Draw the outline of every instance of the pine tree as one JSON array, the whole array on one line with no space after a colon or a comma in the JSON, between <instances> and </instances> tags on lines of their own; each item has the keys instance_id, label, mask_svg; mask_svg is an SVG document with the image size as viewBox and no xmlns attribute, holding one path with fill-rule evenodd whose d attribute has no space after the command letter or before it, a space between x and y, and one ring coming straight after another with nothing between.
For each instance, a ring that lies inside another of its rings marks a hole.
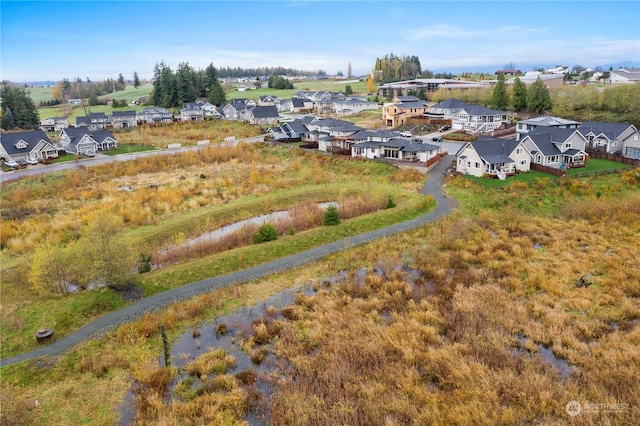
<instances>
[{"instance_id":1,"label":"pine tree","mask_svg":"<svg viewBox=\"0 0 640 426\"><path fill-rule=\"evenodd\" d=\"M527 92L527 106L529 110L533 112L538 114L551 109L552 107L552 103L549 91L542 80L538 77L534 83L530 87Z\"/></svg>"},{"instance_id":2,"label":"pine tree","mask_svg":"<svg viewBox=\"0 0 640 426\"><path fill-rule=\"evenodd\" d=\"M344 94L347 96L352 95L353 93L353 91L351 85L346 85Z\"/></svg>"},{"instance_id":3,"label":"pine tree","mask_svg":"<svg viewBox=\"0 0 640 426\"><path fill-rule=\"evenodd\" d=\"M527 89L525 83L521 81L519 77L516 77L514 81L512 92L512 101L511 103L514 111L518 112L526 109L527 105Z\"/></svg>"},{"instance_id":4,"label":"pine tree","mask_svg":"<svg viewBox=\"0 0 640 426\"><path fill-rule=\"evenodd\" d=\"M134 72L133 77L133 85L135 89L139 88L141 85L139 77L137 72Z\"/></svg>"},{"instance_id":5,"label":"pine tree","mask_svg":"<svg viewBox=\"0 0 640 426\"><path fill-rule=\"evenodd\" d=\"M118 85L119 89L117 90L124 90L126 87L126 83L122 74L123 73L120 73L118 79Z\"/></svg>"},{"instance_id":6,"label":"pine tree","mask_svg":"<svg viewBox=\"0 0 640 426\"><path fill-rule=\"evenodd\" d=\"M340 219L339 212L335 204L330 204L325 211L324 220L323 222L325 226L329 226L336 225L340 224Z\"/></svg>"},{"instance_id":7,"label":"pine tree","mask_svg":"<svg viewBox=\"0 0 640 426\"><path fill-rule=\"evenodd\" d=\"M492 99L492 104L495 109L500 110L504 110L508 105L509 99L505 82L505 77L503 73L498 73L498 81L496 85L493 90Z\"/></svg>"}]
</instances>

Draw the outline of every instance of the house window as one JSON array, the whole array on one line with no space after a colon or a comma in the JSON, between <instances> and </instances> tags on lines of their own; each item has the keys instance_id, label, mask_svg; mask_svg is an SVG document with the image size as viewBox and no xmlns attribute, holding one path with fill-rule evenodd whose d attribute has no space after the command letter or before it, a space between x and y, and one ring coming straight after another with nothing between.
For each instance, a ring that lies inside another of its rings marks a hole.
<instances>
[{"instance_id":1,"label":"house window","mask_svg":"<svg viewBox=\"0 0 640 426\"><path fill-rule=\"evenodd\" d=\"M637 134L636 134L633 136L633 140L636 141L640 140L639 139L639 135Z\"/></svg>"},{"instance_id":2,"label":"house window","mask_svg":"<svg viewBox=\"0 0 640 426\"><path fill-rule=\"evenodd\" d=\"M467 163L467 167L471 167L471 163L468 159Z\"/></svg>"},{"instance_id":3,"label":"house window","mask_svg":"<svg viewBox=\"0 0 640 426\"><path fill-rule=\"evenodd\" d=\"M523 159L519 161L519 165L524 166L527 164L527 160L525 159Z\"/></svg>"},{"instance_id":4,"label":"house window","mask_svg":"<svg viewBox=\"0 0 640 426\"><path fill-rule=\"evenodd\" d=\"M480 168L480 163L478 162L474 162L474 167L476 168Z\"/></svg>"},{"instance_id":5,"label":"house window","mask_svg":"<svg viewBox=\"0 0 640 426\"><path fill-rule=\"evenodd\" d=\"M523 150L522 148L517 148L516 150L516 154L522 154Z\"/></svg>"},{"instance_id":6,"label":"house window","mask_svg":"<svg viewBox=\"0 0 640 426\"><path fill-rule=\"evenodd\" d=\"M564 148L565 150L571 148L571 142L567 142L564 144Z\"/></svg>"},{"instance_id":7,"label":"house window","mask_svg":"<svg viewBox=\"0 0 640 426\"><path fill-rule=\"evenodd\" d=\"M550 156L548 162L549 163L557 163L559 160L559 156Z\"/></svg>"}]
</instances>

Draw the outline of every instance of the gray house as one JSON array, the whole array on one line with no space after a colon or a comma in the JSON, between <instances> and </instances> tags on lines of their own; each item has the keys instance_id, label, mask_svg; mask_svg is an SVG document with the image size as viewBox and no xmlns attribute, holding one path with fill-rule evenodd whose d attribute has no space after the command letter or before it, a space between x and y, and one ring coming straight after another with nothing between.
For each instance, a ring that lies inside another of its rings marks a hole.
<instances>
[{"instance_id":1,"label":"gray house","mask_svg":"<svg viewBox=\"0 0 640 426\"><path fill-rule=\"evenodd\" d=\"M137 116L135 110L131 110L127 111L113 111L110 120L113 128L117 129L124 128L128 128L137 126Z\"/></svg>"},{"instance_id":2,"label":"gray house","mask_svg":"<svg viewBox=\"0 0 640 426\"><path fill-rule=\"evenodd\" d=\"M34 159L40 161L51 157L54 158L58 156L58 150L51 142L43 130L34 130L34 131L7 133L0 134L0 156L5 160L11 160L15 161L19 160Z\"/></svg>"}]
</instances>

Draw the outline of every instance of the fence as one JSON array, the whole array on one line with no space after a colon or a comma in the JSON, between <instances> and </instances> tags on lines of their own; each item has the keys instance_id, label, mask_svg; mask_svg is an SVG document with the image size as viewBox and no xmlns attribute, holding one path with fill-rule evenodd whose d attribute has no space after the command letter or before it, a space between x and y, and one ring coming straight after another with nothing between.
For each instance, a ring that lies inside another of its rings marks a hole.
<instances>
[{"instance_id":1,"label":"fence","mask_svg":"<svg viewBox=\"0 0 640 426\"><path fill-rule=\"evenodd\" d=\"M531 170L534 170L554 175L559 177L566 176L566 171L564 170L550 167L535 163L532 162L530 165Z\"/></svg>"},{"instance_id":2,"label":"fence","mask_svg":"<svg viewBox=\"0 0 640 426\"><path fill-rule=\"evenodd\" d=\"M181 148L181 143L171 143L173 144L168 144L168 149L177 149Z\"/></svg>"},{"instance_id":3,"label":"fence","mask_svg":"<svg viewBox=\"0 0 640 426\"><path fill-rule=\"evenodd\" d=\"M618 155L611 154L601 151L592 150L588 150L587 153L591 158L598 159L602 159L631 165L635 167L640 165L640 160L636 159L629 158Z\"/></svg>"}]
</instances>

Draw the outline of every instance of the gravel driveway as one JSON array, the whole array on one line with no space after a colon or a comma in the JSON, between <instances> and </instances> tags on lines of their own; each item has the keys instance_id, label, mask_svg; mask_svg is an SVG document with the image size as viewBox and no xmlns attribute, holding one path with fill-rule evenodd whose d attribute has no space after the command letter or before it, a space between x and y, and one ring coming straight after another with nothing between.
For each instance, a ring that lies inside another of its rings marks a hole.
<instances>
[{"instance_id":1,"label":"gravel driveway","mask_svg":"<svg viewBox=\"0 0 640 426\"><path fill-rule=\"evenodd\" d=\"M274 273L318 260L328 255L382 238L420 227L426 223L434 221L450 213L453 208L454 200L445 197L442 187L445 171L453 159L453 155L446 155L430 171L421 193L433 195L437 202L437 209L419 217L381 229L350 237L309 250L247 269L224 275L195 282L170 290L147 297L123 308L105 315L82 327L75 332L58 340L47 346L9 358L0 360L0 368L14 363L47 355L56 355L61 354L79 343L140 317L145 313L166 307L175 302L188 299L213 290L267 276Z\"/></svg>"}]
</instances>

